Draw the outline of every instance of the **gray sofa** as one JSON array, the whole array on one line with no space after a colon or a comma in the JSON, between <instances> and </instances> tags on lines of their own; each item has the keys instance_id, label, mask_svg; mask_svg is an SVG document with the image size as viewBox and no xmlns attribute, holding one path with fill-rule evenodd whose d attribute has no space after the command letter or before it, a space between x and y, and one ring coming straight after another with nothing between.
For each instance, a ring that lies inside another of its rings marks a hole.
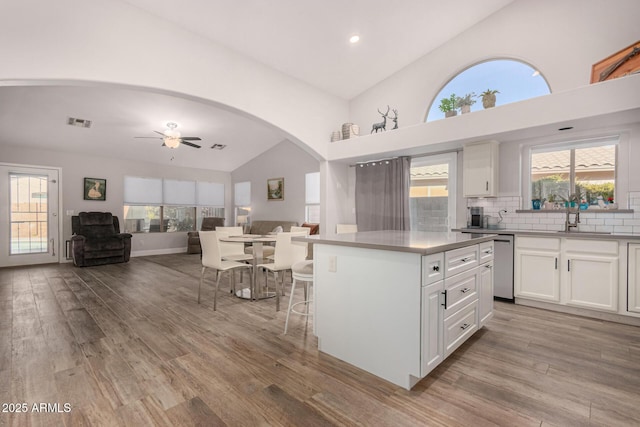
<instances>
[{"instance_id":1,"label":"gray sofa","mask_svg":"<svg viewBox=\"0 0 640 427\"><path fill-rule=\"evenodd\" d=\"M276 227L281 226L284 232L290 231L291 226L298 226L298 222L294 221L265 220L253 220L247 232L246 228L245 231L248 234L253 234L266 235L272 232Z\"/></svg>"}]
</instances>

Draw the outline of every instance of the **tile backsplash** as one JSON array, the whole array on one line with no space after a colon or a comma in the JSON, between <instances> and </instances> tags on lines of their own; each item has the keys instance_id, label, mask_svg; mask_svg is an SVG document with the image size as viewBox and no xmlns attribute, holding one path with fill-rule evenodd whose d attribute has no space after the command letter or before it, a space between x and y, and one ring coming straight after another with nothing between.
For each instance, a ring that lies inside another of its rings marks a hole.
<instances>
[{"instance_id":1,"label":"tile backsplash","mask_svg":"<svg viewBox=\"0 0 640 427\"><path fill-rule=\"evenodd\" d=\"M503 220L499 223L499 228L504 229L562 231L564 227L566 215L564 211L558 212L552 210L533 213L516 213L517 209L522 209L521 197L500 197L480 199L471 198L467 199L467 207L482 206L486 215L498 218L499 212L506 209L507 213L502 213ZM640 192L629 192L629 209L633 209L634 213L617 213L602 211L597 213L586 211L580 211L580 223L578 229L584 231L640 234Z\"/></svg>"}]
</instances>

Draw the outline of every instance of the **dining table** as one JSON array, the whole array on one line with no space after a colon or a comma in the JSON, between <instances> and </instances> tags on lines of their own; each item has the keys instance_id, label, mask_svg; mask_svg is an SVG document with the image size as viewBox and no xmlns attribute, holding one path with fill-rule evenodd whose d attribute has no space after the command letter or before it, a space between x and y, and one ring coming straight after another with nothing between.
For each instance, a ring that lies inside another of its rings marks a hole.
<instances>
[{"instance_id":1,"label":"dining table","mask_svg":"<svg viewBox=\"0 0 640 427\"><path fill-rule=\"evenodd\" d=\"M261 287L257 287L257 265L263 263L264 259L263 247L265 243L275 243L276 239L276 235L242 234L244 235L221 237L219 241L228 242L232 242L250 244L253 248L251 287L245 288L236 291L236 296L243 299L256 300L260 299L271 298L275 296L275 292L268 292Z\"/></svg>"}]
</instances>

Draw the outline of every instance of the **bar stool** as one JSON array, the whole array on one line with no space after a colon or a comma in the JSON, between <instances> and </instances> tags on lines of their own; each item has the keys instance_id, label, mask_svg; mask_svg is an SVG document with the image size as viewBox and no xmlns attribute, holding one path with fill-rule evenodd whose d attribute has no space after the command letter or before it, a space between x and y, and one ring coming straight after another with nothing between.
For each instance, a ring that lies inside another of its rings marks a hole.
<instances>
[{"instance_id":1,"label":"bar stool","mask_svg":"<svg viewBox=\"0 0 640 427\"><path fill-rule=\"evenodd\" d=\"M291 266L293 280L290 295L289 307L287 312L284 331L284 335L287 333L289 317L292 312L300 315L309 316L309 305L312 301L309 296L309 284L313 284L313 260L308 260L304 261L300 261ZM297 282L298 281L306 282L304 284L304 300L293 304L293 298ZM294 307L300 304L306 304L306 312L296 311Z\"/></svg>"}]
</instances>

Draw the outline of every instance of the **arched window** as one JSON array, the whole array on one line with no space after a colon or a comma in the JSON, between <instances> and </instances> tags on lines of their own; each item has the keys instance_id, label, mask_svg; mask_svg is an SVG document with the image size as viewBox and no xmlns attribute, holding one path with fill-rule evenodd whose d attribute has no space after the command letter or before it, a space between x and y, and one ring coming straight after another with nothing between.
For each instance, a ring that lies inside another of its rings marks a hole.
<instances>
[{"instance_id":1,"label":"arched window","mask_svg":"<svg viewBox=\"0 0 640 427\"><path fill-rule=\"evenodd\" d=\"M426 118L426 122L445 118L445 112L440 108L444 100L444 109L450 108L456 110L456 114L475 111L483 109L483 93L494 92L496 97L495 106L502 105L551 93L549 86L540 72L528 64L517 60L507 59L494 59L477 64L466 69L451 79L434 98L430 107ZM472 103L470 109L461 107L460 103L465 104L464 98Z\"/></svg>"}]
</instances>

